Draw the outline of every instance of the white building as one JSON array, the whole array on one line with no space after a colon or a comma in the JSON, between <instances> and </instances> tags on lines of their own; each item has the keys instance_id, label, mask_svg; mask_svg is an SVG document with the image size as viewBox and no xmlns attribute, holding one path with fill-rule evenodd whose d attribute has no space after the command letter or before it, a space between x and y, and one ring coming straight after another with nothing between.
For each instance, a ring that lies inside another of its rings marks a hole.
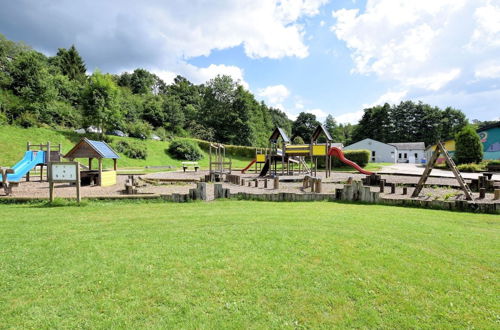
<instances>
[{"instance_id":1,"label":"white building","mask_svg":"<svg viewBox=\"0 0 500 330\"><path fill-rule=\"evenodd\" d=\"M368 138L347 146L343 150L370 150L370 162L377 162L396 163L396 156L397 148L394 146L371 139Z\"/></svg>"},{"instance_id":2,"label":"white building","mask_svg":"<svg viewBox=\"0 0 500 330\"><path fill-rule=\"evenodd\" d=\"M423 159L425 159L425 142L411 142L409 143L390 143L397 148L397 163L421 163Z\"/></svg>"},{"instance_id":3,"label":"white building","mask_svg":"<svg viewBox=\"0 0 500 330\"><path fill-rule=\"evenodd\" d=\"M421 163L424 158L425 160L425 146L424 142L394 143L387 144L368 138L345 147L344 150L360 150L362 149L370 151L370 162L379 162L394 163L398 162L403 163Z\"/></svg>"}]
</instances>

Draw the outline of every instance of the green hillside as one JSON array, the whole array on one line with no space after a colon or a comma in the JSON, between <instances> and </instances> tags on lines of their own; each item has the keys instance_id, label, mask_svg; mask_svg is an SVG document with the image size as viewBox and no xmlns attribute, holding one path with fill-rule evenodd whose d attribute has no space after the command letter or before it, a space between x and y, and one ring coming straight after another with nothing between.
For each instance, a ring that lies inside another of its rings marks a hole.
<instances>
[{"instance_id":1,"label":"green hillside","mask_svg":"<svg viewBox=\"0 0 500 330\"><path fill-rule=\"evenodd\" d=\"M29 140L32 143L45 143L49 142L54 145L61 143L64 153L68 151L80 140L81 136L71 131L65 131L46 128L32 128L26 129L13 126L2 126L0 130L0 166L12 166L20 160L26 150L26 144ZM118 168L127 168L151 166L165 166L170 165L180 167L181 160L172 159L166 152L170 142L147 140L145 141L139 140L147 145L148 155L146 159L131 159L121 153L118 163ZM237 168L241 168L248 164L250 159L239 157L233 158L233 167ZM200 167L208 167L208 154L204 151L204 157L199 161ZM113 141L126 140L134 140L139 141L138 139L130 138L112 137ZM104 167L111 167L113 162L105 160ZM86 164L86 160L81 162Z\"/></svg>"}]
</instances>

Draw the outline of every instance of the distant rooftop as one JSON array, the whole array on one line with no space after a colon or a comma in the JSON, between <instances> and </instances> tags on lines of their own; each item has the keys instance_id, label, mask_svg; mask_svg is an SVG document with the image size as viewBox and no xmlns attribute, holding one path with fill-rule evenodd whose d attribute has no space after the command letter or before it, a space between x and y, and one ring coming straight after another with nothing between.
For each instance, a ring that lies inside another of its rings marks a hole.
<instances>
[{"instance_id":1,"label":"distant rooftop","mask_svg":"<svg viewBox=\"0 0 500 330\"><path fill-rule=\"evenodd\" d=\"M388 143L388 144L393 146L397 148L397 149L406 150L425 150L425 143L423 142L409 142L405 143Z\"/></svg>"}]
</instances>

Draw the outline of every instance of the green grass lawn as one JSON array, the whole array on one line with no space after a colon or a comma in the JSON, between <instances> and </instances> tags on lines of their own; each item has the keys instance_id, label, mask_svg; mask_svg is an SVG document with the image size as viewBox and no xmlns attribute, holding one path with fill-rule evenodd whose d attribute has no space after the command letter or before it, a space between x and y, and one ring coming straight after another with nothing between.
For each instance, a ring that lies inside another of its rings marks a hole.
<instances>
[{"instance_id":1,"label":"green grass lawn","mask_svg":"<svg viewBox=\"0 0 500 330\"><path fill-rule=\"evenodd\" d=\"M38 205L0 205L0 325L6 328L279 328L316 327L395 328L499 328L499 216L406 208L321 202L309 203L275 203L236 201L222 201L211 203L168 204L160 203L90 202L87 206L49 208Z\"/></svg>"},{"instance_id":2,"label":"green grass lawn","mask_svg":"<svg viewBox=\"0 0 500 330\"><path fill-rule=\"evenodd\" d=\"M70 131L63 131L47 128L32 128L26 129L13 126L2 126L0 129L0 166L12 166L21 160L26 150L26 143L29 141L34 144L50 142L53 146L62 143L63 153L67 152L80 140L81 136ZM130 159L121 153L118 162L118 168L127 168L151 166L161 166L172 165L181 168L181 160L173 159L165 150L169 147L169 142L148 140L140 141L147 145L148 155L147 159ZM238 168L242 168L248 164L250 159L238 157L233 159L233 167ZM204 157L199 162L200 166L208 169L208 153L204 152ZM112 139L117 141L122 140L140 140L132 138L122 138L113 136ZM104 167L112 168L112 160L104 160ZM87 165L88 160L80 160L83 164ZM97 166L97 161L94 161L94 166Z\"/></svg>"}]
</instances>

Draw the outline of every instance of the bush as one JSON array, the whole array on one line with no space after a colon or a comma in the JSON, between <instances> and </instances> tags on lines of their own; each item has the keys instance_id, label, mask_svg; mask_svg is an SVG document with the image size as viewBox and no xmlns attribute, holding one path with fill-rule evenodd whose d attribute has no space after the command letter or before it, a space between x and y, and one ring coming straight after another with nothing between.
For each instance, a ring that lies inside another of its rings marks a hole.
<instances>
[{"instance_id":1,"label":"bush","mask_svg":"<svg viewBox=\"0 0 500 330\"><path fill-rule=\"evenodd\" d=\"M7 125L8 125L9 121L7 116L4 112L0 112L0 126Z\"/></svg>"},{"instance_id":2,"label":"bush","mask_svg":"<svg viewBox=\"0 0 500 330\"><path fill-rule=\"evenodd\" d=\"M145 143L133 142L127 141L121 140L123 141L118 141L114 146L117 152L124 153L127 157L135 159L146 159L147 157L147 147Z\"/></svg>"},{"instance_id":3,"label":"bush","mask_svg":"<svg viewBox=\"0 0 500 330\"><path fill-rule=\"evenodd\" d=\"M224 146L226 150L226 156L237 157L251 158L255 158L256 153L256 149L263 149L261 148L252 147L244 146L239 146L224 144ZM202 140L192 140L197 143L201 149L207 152L209 152L209 147L211 143L211 142L206 141Z\"/></svg>"},{"instance_id":4,"label":"bush","mask_svg":"<svg viewBox=\"0 0 500 330\"><path fill-rule=\"evenodd\" d=\"M147 139L151 137L152 131L152 126L148 123L144 121L135 121L126 125L125 129L131 138L132 137L143 139Z\"/></svg>"},{"instance_id":5,"label":"bush","mask_svg":"<svg viewBox=\"0 0 500 330\"><path fill-rule=\"evenodd\" d=\"M461 172L480 172L485 170L484 165L480 164L473 163L469 163L467 164L463 164L457 165L457 169Z\"/></svg>"},{"instance_id":6,"label":"bush","mask_svg":"<svg viewBox=\"0 0 500 330\"><path fill-rule=\"evenodd\" d=\"M304 144L304 140L299 136L295 137L293 140L293 144Z\"/></svg>"},{"instance_id":7,"label":"bush","mask_svg":"<svg viewBox=\"0 0 500 330\"><path fill-rule=\"evenodd\" d=\"M24 128L37 127L39 123L38 118L36 115L30 112L23 112L16 120L16 124Z\"/></svg>"},{"instance_id":8,"label":"bush","mask_svg":"<svg viewBox=\"0 0 500 330\"><path fill-rule=\"evenodd\" d=\"M156 129L154 133L155 134L163 141L167 141L171 139L171 135L169 134L165 128L161 127L160 127Z\"/></svg>"},{"instance_id":9,"label":"bush","mask_svg":"<svg viewBox=\"0 0 500 330\"><path fill-rule=\"evenodd\" d=\"M370 154L370 150L344 150L343 152L346 158L354 162L360 166L363 167L367 165L369 161ZM336 167L347 166L347 165L341 162L338 158L334 157L332 161L332 167Z\"/></svg>"},{"instance_id":10,"label":"bush","mask_svg":"<svg viewBox=\"0 0 500 330\"><path fill-rule=\"evenodd\" d=\"M459 164L478 163L482 161L483 155L483 147L479 136L473 127L469 125L464 128L457 134L455 139L456 143L456 148L454 156Z\"/></svg>"},{"instance_id":11,"label":"bush","mask_svg":"<svg viewBox=\"0 0 500 330\"><path fill-rule=\"evenodd\" d=\"M191 141L178 139L173 141L172 141L168 149L168 153L173 157L177 159L195 161L200 160L203 156L202 152L199 146L195 143Z\"/></svg>"}]
</instances>

